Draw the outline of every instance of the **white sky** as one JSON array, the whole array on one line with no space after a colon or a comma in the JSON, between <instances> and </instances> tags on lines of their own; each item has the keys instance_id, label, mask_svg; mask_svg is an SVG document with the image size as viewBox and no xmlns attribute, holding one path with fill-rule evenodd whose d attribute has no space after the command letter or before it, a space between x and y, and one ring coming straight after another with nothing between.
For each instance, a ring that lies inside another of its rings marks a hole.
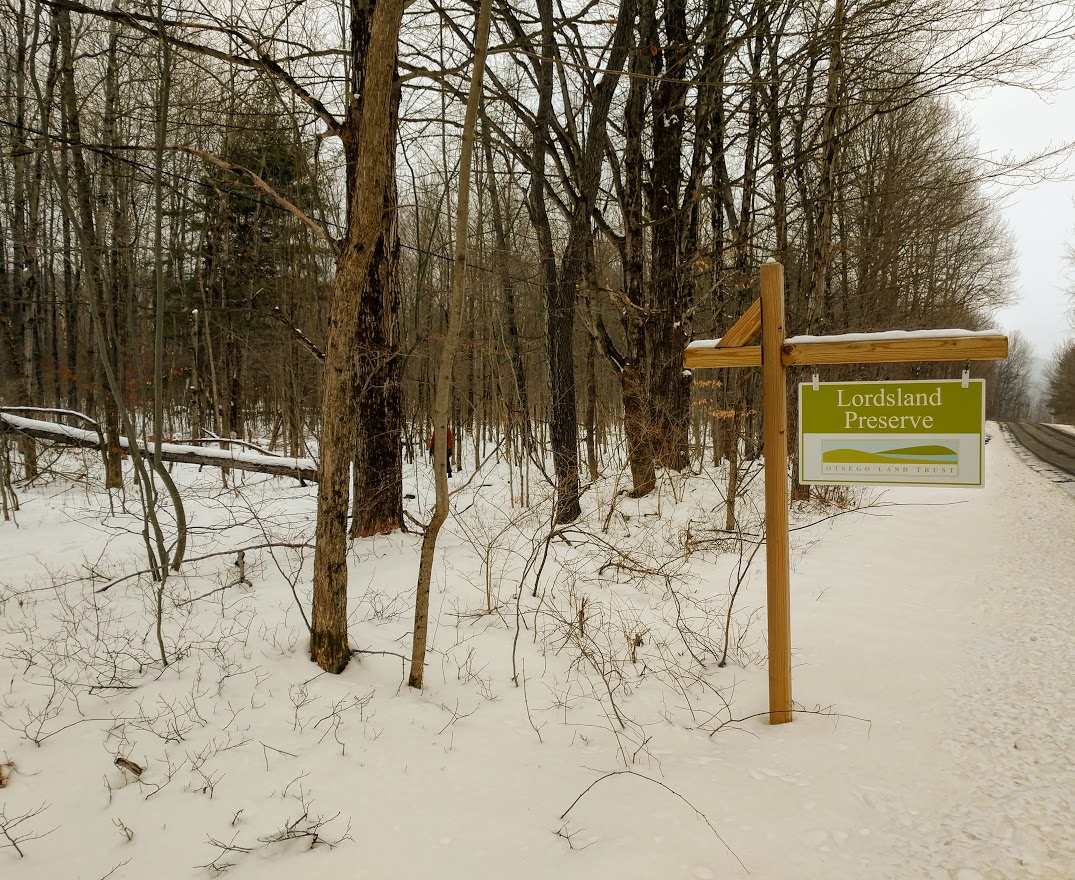
<instances>
[{"instance_id":1,"label":"white sky","mask_svg":"<svg viewBox=\"0 0 1075 880\"><path fill-rule=\"evenodd\" d=\"M1075 274L1063 259L1066 244L1075 245L1075 157L1067 159L1060 171L1070 179L1051 179L1033 186L1022 185L997 193L1004 204L1004 216L1014 235L1018 253L1018 290L1021 302L999 313L997 323L1008 331L1021 330L1035 346L1037 357L1047 359L1059 341L1074 334L1071 312L1075 302L1065 294ZM980 98L968 101L964 109L977 129L982 152L999 160L1006 155L1022 157L1075 140L1075 90L1044 95L1028 90L1007 87L995 89Z\"/></svg>"}]
</instances>

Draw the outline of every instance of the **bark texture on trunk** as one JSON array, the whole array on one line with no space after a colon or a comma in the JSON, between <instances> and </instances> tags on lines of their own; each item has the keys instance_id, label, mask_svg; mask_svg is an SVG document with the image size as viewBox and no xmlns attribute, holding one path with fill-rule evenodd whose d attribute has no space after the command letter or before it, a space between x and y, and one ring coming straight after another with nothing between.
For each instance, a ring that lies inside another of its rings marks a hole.
<instances>
[{"instance_id":1,"label":"bark texture on trunk","mask_svg":"<svg viewBox=\"0 0 1075 880\"><path fill-rule=\"evenodd\" d=\"M489 137L483 137L483 146L487 170L492 224L495 238L500 287L503 299L505 344L509 354L515 395L515 400L507 404L510 425L519 427L524 448L528 453L532 447L532 432L530 420L530 407L523 353L519 333L515 280L510 267L513 250L501 203L499 191L493 170L494 164L492 148Z\"/></svg>"},{"instance_id":2,"label":"bark texture on trunk","mask_svg":"<svg viewBox=\"0 0 1075 880\"><path fill-rule=\"evenodd\" d=\"M845 7L844 0L836 0L833 15L826 93L826 111L823 119L821 136L823 152L819 176L819 185L816 202L816 239L812 256L811 273L811 288L807 309L807 333L814 334L823 332L828 319L828 280L831 269L833 246L832 237L837 165L840 157L840 144L836 134L840 116L843 67L842 50L842 37Z\"/></svg>"},{"instance_id":3,"label":"bark texture on trunk","mask_svg":"<svg viewBox=\"0 0 1075 880\"><path fill-rule=\"evenodd\" d=\"M665 0L663 39L655 39L654 73L662 78L652 93L652 119L653 157L651 175L652 259L648 301L647 344L651 356L650 385L655 452L659 464L677 471L690 466L688 445L690 378L683 375L682 352L688 341L685 319L690 304L691 290L684 264L685 212L680 203L683 176L684 132L687 94L686 63L691 54L687 31L685 0ZM658 30L655 19L650 26L655 35Z\"/></svg>"},{"instance_id":4,"label":"bark texture on trunk","mask_svg":"<svg viewBox=\"0 0 1075 880\"><path fill-rule=\"evenodd\" d=\"M353 53L352 64L362 68L361 106L356 106L360 96L353 92L342 134L348 155L349 203L347 234L341 245L333 291L323 383L322 417L311 633L311 659L328 672L341 672L351 657L347 634L347 521L351 462L354 455L357 374L352 345L358 333L363 294L383 229L385 209L396 210L384 202L390 189L395 149L391 119L394 103L396 59L403 0L378 0L374 8L352 6L352 18L369 15L369 40L365 52Z\"/></svg>"},{"instance_id":5,"label":"bark texture on trunk","mask_svg":"<svg viewBox=\"0 0 1075 880\"><path fill-rule=\"evenodd\" d=\"M355 339L356 371L358 386L357 431L353 481L354 489L351 536L358 537L394 531L403 527L402 484L402 360L400 354L400 322L401 298L398 277L399 243L396 224L395 156L393 152L390 190L385 193L382 235L378 240L359 308L358 331ZM396 109L394 105L389 136L394 143L396 137Z\"/></svg>"},{"instance_id":6,"label":"bark texture on trunk","mask_svg":"<svg viewBox=\"0 0 1075 880\"><path fill-rule=\"evenodd\" d=\"M37 253L39 201L40 197L40 155L35 159L27 137L27 113L28 61L32 61L28 43L29 22L25 3L19 3L19 13L14 22L16 42L9 88L14 92L15 124L12 129L13 150L10 159L12 175L11 232L12 266L9 301L0 305L0 328L8 357L0 362L0 381L10 380L9 389L16 404L31 405L38 397L39 344L38 319L40 288ZM19 437L18 446L26 480L38 476L36 445Z\"/></svg>"},{"instance_id":7,"label":"bark texture on trunk","mask_svg":"<svg viewBox=\"0 0 1075 880\"><path fill-rule=\"evenodd\" d=\"M399 243L397 224L396 155L394 146L398 136L399 89L391 94L385 142L391 144L386 187L379 200L381 226L359 302L354 347L356 362L356 406L351 538L403 529L402 482L402 422L401 295L398 277ZM358 58L365 57L372 44L373 13L366 4L352 10L351 33L353 61L352 92L362 96L371 71L364 69ZM360 158L356 142L348 157L348 168L357 171ZM352 201L351 212L358 208Z\"/></svg>"},{"instance_id":8,"label":"bark texture on trunk","mask_svg":"<svg viewBox=\"0 0 1075 880\"><path fill-rule=\"evenodd\" d=\"M652 65L650 52L636 52L631 63L632 76L625 112L626 141L624 155L623 191L624 239L622 248L624 297L623 320L626 346L619 372L624 410L624 428L634 497L646 496L654 489L656 481L653 429L649 388L646 375L645 327L648 313L645 295L645 275L643 203L644 179L643 141L646 95ZM643 21L641 42L648 42L651 17Z\"/></svg>"}]
</instances>

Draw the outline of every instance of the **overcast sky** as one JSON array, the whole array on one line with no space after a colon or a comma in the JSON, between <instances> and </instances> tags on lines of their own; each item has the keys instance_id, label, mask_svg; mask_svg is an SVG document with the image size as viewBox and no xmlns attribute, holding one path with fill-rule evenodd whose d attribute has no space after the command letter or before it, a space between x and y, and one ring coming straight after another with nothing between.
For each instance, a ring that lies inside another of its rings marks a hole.
<instances>
[{"instance_id":1,"label":"overcast sky","mask_svg":"<svg viewBox=\"0 0 1075 880\"><path fill-rule=\"evenodd\" d=\"M1014 235L1018 253L1018 290L1021 302L1000 312L997 323L1008 331L1021 330L1036 347L1038 357L1047 359L1059 341L1074 335L1072 312L1075 300L1066 295L1075 280L1075 270L1064 261L1065 246L1075 243L1075 158L1069 158L1063 170L1070 179L1045 181L1037 185L1005 189L997 195L1003 199L1004 215ZM1003 87L968 103L966 109L977 128L982 151L998 159L1009 154L1024 156L1075 140L1075 90L1043 96L1031 91Z\"/></svg>"}]
</instances>

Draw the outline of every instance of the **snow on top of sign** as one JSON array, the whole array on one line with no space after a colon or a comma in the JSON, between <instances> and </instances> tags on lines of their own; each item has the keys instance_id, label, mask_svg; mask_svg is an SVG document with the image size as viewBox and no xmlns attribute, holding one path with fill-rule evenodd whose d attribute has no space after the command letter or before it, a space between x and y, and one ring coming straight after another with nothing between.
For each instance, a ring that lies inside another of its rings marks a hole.
<instances>
[{"instance_id":1,"label":"snow on top of sign","mask_svg":"<svg viewBox=\"0 0 1075 880\"><path fill-rule=\"evenodd\" d=\"M822 342L866 342L959 337L991 337L1003 335L1001 331L994 329L975 331L960 329L930 329L909 331L896 330L867 333L850 333L834 335L801 335L785 339L785 344L815 343Z\"/></svg>"},{"instance_id":2,"label":"snow on top of sign","mask_svg":"<svg viewBox=\"0 0 1075 880\"><path fill-rule=\"evenodd\" d=\"M1002 331L994 329L976 331L961 329L930 329L909 331L896 330L866 333L851 333L832 335L800 335L785 339L785 344L817 343L822 342L867 342L959 337L993 337L1003 335ZM717 347L721 338L691 341L686 349L704 349Z\"/></svg>"}]
</instances>

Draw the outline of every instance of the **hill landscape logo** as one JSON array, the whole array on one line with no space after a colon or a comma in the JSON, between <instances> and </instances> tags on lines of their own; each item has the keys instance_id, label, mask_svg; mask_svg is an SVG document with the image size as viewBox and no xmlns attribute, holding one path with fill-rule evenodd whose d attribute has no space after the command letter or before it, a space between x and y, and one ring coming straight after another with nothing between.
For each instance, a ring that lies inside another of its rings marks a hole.
<instances>
[{"instance_id":1,"label":"hill landscape logo","mask_svg":"<svg viewBox=\"0 0 1075 880\"><path fill-rule=\"evenodd\" d=\"M944 442L921 445L901 446L889 440L826 440L822 442L822 457L823 471L828 474L847 473L849 468L860 474L959 474L959 440L948 439Z\"/></svg>"}]
</instances>

